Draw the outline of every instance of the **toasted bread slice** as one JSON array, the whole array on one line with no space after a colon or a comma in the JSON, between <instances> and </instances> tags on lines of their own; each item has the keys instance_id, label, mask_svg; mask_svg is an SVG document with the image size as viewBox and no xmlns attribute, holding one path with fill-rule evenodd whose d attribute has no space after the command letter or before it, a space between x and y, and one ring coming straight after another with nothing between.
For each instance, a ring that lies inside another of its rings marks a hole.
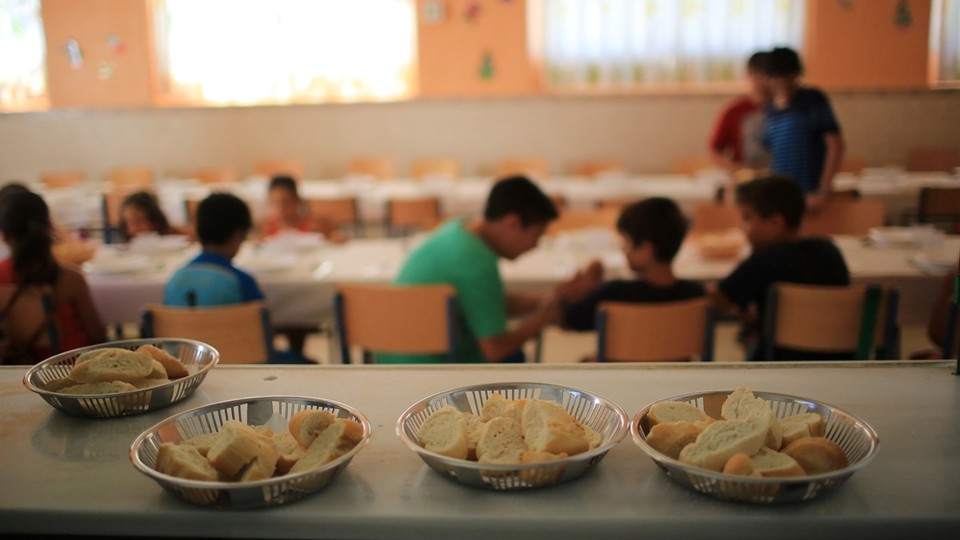
<instances>
[{"instance_id":1,"label":"toasted bread slice","mask_svg":"<svg viewBox=\"0 0 960 540\"><path fill-rule=\"evenodd\" d=\"M133 382L149 378L154 370L154 364L152 358L128 350L116 348L106 348L84 353L72 369L69 378L83 384L84 383L118 381Z\"/></svg>"},{"instance_id":2,"label":"toasted bread slice","mask_svg":"<svg viewBox=\"0 0 960 540\"><path fill-rule=\"evenodd\" d=\"M239 481L245 482L261 480L273 477L279 457L279 454L271 438L260 436L257 441L258 451L256 457L241 470Z\"/></svg>"},{"instance_id":3,"label":"toasted bread slice","mask_svg":"<svg viewBox=\"0 0 960 540\"><path fill-rule=\"evenodd\" d=\"M751 458L757 470L763 477L794 477L805 476L805 471L793 458L785 454L763 447Z\"/></svg>"},{"instance_id":4,"label":"toasted bread slice","mask_svg":"<svg viewBox=\"0 0 960 540\"><path fill-rule=\"evenodd\" d=\"M486 423L494 418L503 416L513 418L520 422L522 411L525 405L525 400L508 400L498 393L494 393L485 401L481 411L481 420Z\"/></svg>"},{"instance_id":5,"label":"toasted bread slice","mask_svg":"<svg viewBox=\"0 0 960 540\"><path fill-rule=\"evenodd\" d=\"M663 401L653 405L648 412L646 417L652 427L659 423L683 421L690 422L707 421L711 418L703 411L688 403L676 401Z\"/></svg>"},{"instance_id":6,"label":"toasted bread slice","mask_svg":"<svg viewBox=\"0 0 960 540\"><path fill-rule=\"evenodd\" d=\"M165 351L152 345L143 345L136 350L136 352L149 356L160 363L165 371L165 377L172 379L177 379L189 375L188 369L177 359Z\"/></svg>"},{"instance_id":7,"label":"toasted bread slice","mask_svg":"<svg viewBox=\"0 0 960 540\"><path fill-rule=\"evenodd\" d=\"M209 462L193 445L178 445L171 443L164 443L159 447L156 463L156 470L164 474L190 480L209 481L219 481L218 472Z\"/></svg>"},{"instance_id":8,"label":"toasted bread slice","mask_svg":"<svg viewBox=\"0 0 960 540\"><path fill-rule=\"evenodd\" d=\"M529 449L540 452L547 452L556 454L563 453L574 455L587 451L590 447L586 432L566 410L556 403L542 400L529 400L523 410L521 427L523 437Z\"/></svg>"},{"instance_id":9,"label":"toasted bread slice","mask_svg":"<svg viewBox=\"0 0 960 540\"><path fill-rule=\"evenodd\" d=\"M727 398L721 407L721 414L726 420L760 418L769 424L769 428L765 443L767 447L778 451L782 445L782 427L779 420L775 415L767 402L754 396L750 389L741 387L734 390Z\"/></svg>"},{"instance_id":10,"label":"toasted bread slice","mask_svg":"<svg viewBox=\"0 0 960 540\"><path fill-rule=\"evenodd\" d=\"M61 392L64 388L78 384L77 382L72 380L68 378L58 378L46 382L39 385L42 389L52 392Z\"/></svg>"},{"instance_id":11,"label":"toasted bread slice","mask_svg":"<svg viewBox=\"0 0 960 540\"><path fill-rule=\"evenodd\" d=\"M466 424L466 432L468 455L468 459L476 459L476 448L482 433L484 425L480 417L471 413L462 413Z\"/></svg>"},{"instance_id":12,"label":"toasted bread slice","mask_svg":"<svg viewBox=\"0 0 960 540\"><path fill-rule=\"evenodd\" d=\"M754 418L747 420L730 420L714 422L705 428L695 441L683 448L679 455L679 461L710 470L719 472L733 455L739 453L750 455L756 454L763 445L769 430L768 424L759 419Z\"/></svg>"},{"instance_id":13,"label":"toasted bread slice","mask_svg":"<svg viewBox=\"0 0 960 540\"><path fill-rule=\"evenodd\" d=\"M306 409L295 414L290 420L288 424L288 429L301 446L308 448L313 441L319 434L336 421L336 416L329 412L315 409Z\"/></svg>"},{"instance_id":14,"label":"toasted bread slice","mask_svg":"<svg viewBox=\"0 0 960 540\"><path fill-rule=\"evenodd\" d=\"M814 475L830 472L847 467L849 463L844 451L839 446L828 439L821 437L808 437L795 440L783 449L783 453L794 459L807 474Z\"/></svg>"},{"instance_id":15,"label":"toasted bread slice","mask_svg":"<svg viewBox=\"0 0 960 540\"><path fill-rule=\"evenodd\" d=\"M736 453L727 462L722 470L722 473L740 476L762 477L756 467L752 459L747 455L743 453Z\"/></svg>"},{"instance_id":16,"label":"toasted bread slice","mask_svg":"<svg viewBox=\"0 0 960 540\"><path fill-rule=\"evenodd\" d=\"M479 463L504 464L520 464L522 456L527 450L521 430L519 422L513 418L505 416L500 416L488 421L484 426L476 451Z\"/></svg>"},{"instance_id":17,"label":"toasted bread slice","mask_svg":"<svg viewBox=\"0 0 960 540\"><path fill-rule=\"evenodd\" d=\"M236 421L227 421L220 430L220 435L208 450L207 457L214 467L228 477L234 477L256 458L260 455L262 451L260 443L262 439L250 426Z\"/></svg>"},{"instance_id":18,"label":"toasted bread slice","mask_svg":"<svg viewBox=\"0 0 960 540\"><path fill-rule=\"evenodd\" d=\"M144 389L151 388L169 383L171 381L165 377L161 378L151 378L145 379L131 383L137 388L140 389Z\"/></svg>"},{"instance_id":19,"label":"toasted bread slice","mask_svg":"<svg viewBox=\"0 0 960 540\"><path fill-rule=\"evenodd\" d=\"M419 431L418 438L421 445L429 451L457 459L466 459L468 455L467 421L462 412L451 406L446 406L437 410L424 422Z\"/></svg>"},{"instance_id":20,"label":"toasted bread slice","mask_svg":"<svg viewBox=\"0 0 960 540\"><path fill-rule=\"evenodd\" d=\"M108 381L104 382L98 382L74 384L60 389L60 393L75 395L101 395L112 394L136 390L137 387L127 382L121 381Z\"/></svg>"},{"instance_id":21,"label":"toasted bread slice","mask_svg":"<svg viewBox=\"0 0 960 540\"><path fill-rule=\"evenodd\" d=\"M205 457L207 456L210 449L220 435L219 431L195 436L181 441L181 445L191 446L197 449L198 452Z\"/></svg>"},{"instance_id":22,"label":"toasted bread slice","mask_svg":"<svg viewBox=\"0 0 960 540\"><path fill-rule=\"evenodd\" d=\"M569 457L564 453L557 454L546 452L528 451L522 453L520 457L520 463L524 464L543 463L555 461Z\"/></svg>"},{"instance_id":23,"label":"toasted bread slice","mask_svg":"<svg viewBox=\"0 0 960 540\"><path fill-rule=\"evenodd\" d=\"M822 416L816 413L804 413L782 418L780 422L783 429L783 439L782 444L785 446L798 439L806 437L821 437L824 433L824 425Z\"/></svg>"},{"instance_id":24,"label":"toasted bread slice","mask_svg":"<svg viewBox=\"0 0 960 540\"><path fill-rule=\"evenodd\" d=\"M594 430L590 427L586 425L580 425L589 446L589 450L593 450L603 444L603 435Z\"/></svg>"},{"instance_id":25,"label":"toasted bread slice","mask_svg":"<svg viewBox=\"0 0 960 540\"><path fill-rule=\"evenodd\" d=\"M287 430L273 434L272 439L273 443L279 454L276 469L277 474L286 474L298 460L302 458L306 451Z\"/></svg>"},{"instance_id":26,"label":"toasted bread slice","mask_svg":"<svg viewBox=\"0 0 960 540\"><path fill-rule=\"evenodd\" d=\"M294 474L318 468L342 456L350 451L363 439L363 426L354 420L339 418L317 436L305 453L291 468L289 472Z\"/></svg>"},{"instance_id":27,"label":"toasted bread slice","mask_svg":"<svg viewBox=\"0 0 960 540\"><path fill-rule=\"evenodd\" d=\"M677 421L673 422L664 422L654 425L647 435L646 441L649 445L663 454L673 459L677 459L684 447L694 442L703 430L705 426L699 422Z\"/></svg>"}]
</instances>

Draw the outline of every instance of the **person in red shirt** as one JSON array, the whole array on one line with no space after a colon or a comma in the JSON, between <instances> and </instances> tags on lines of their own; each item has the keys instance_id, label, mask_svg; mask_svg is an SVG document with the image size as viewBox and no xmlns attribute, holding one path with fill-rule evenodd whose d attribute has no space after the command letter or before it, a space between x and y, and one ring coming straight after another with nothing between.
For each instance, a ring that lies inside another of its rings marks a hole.
<instances>
[{"instance_id":1,"label":"person in red shirt","mask_svg":"<svg viewBox=\"0 0 960 540\"><path fill-rule=\"evenodd\" d=\"M266 238L285 232L315 232L323 234L330 241L339 243L345 240L333 223L321 216L313 216L299 194L296 182L291 176L277 176L272 178L268 190L269 212L261 227L262 236Z\"/></svg>"}]
</instances>

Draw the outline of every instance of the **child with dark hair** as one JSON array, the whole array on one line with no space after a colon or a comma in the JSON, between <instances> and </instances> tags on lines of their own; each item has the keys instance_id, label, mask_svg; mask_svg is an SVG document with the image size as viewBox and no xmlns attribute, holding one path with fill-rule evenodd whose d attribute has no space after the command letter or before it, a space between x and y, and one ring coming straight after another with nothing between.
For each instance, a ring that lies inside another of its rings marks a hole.
<instances>
[{"instance_id":1,"label":"child with dark hair","mask_svg":"<svg viewBox=\"0 0 960 540\"><path fill-rule=\"evenodd\" d=\"M14 285L14 291L0 308L0 319L6 318L17 303L38 289L50 294L55 305L54 322L58 331L61 350L67 350L105 341L104 327L93 303L88 286L82 274L74 268L59 264L53 254L53 230L47 205L40 196L25 189L10 189L0 195L0 232L10 251L10 257L0 262L0 285ZM50 354L49 346L42 346L45 335L43 326L20 335L11 334L8 339L14 341L20 357L14 361L40 361Z\"/></svg>"},{"instance_id":2,"label":"child with dark hair","mask_svg":"<svg viewBox=\"0 0 960 540\"><path fill-rule=\"evenodd\" d=\"M171 226L159 203L158 199L154 194L144 191L139 191L126 196L121 204L120 209L119 231L123 240L128 241L138 236L150 234L167 235L181 233Z\"/></svg>"},{"instance_id":3,"label":"child with dark hair","mask_svg":"<svg viewBox=\"0 0 960 540\"><path fill-rule=\"evenodd\" d=\"M567 305L563 311L562 322L564 327L575 330L594 330L598 305L604 302L659 303L692 299L705 295L704 287L696 282L677 279L672 268L672 263L682 244L688 228L687 221L676 204L670 199L655 197L631 204L622 211L617 223L617 229L621 237L622 250L631 270L637 274L637 280L615 280L605 282L580 301Z\"/></svg>"},{"instance_id":4,"label":"child with dark hair","mask_svg":"<svg viewBox=\"0 0 960 540\"><path fill-rule=\"evenodd\" d=\"M716 165L732 173L742 168L759 169L765 167L769 157L763 145L763 108L769 100L770 93L766 77L766 65L771 53L765 52L756 52L747 61L747 80L749 84L749 92L745 95L738 97L728 104L719 117L709 143L712 159Z\"/></svg>"},{"instance_id":5,"label":"child with dark hair","mask_svg":"<svg viewBox=\"0 0 960 540\"><path fill-rule=\"evenodd\" d=\"M782 177L766 177L743 184L737 189L737 200L742 216L742 225L753 251L732 273L716 285L714 299L721 308L739 312L747 325L756 349L751 356L756 360L799 359L846 359L849 355L828 355L782 349L775 350L775 358L766 359L758 356L764 349L764 336L760 335L758 322L763 320L767 293L774 284L782 282L815 285L829 285L842 286L850 284L850 275L842 254L828 238L811 237L801 238L798 234L806 207L803 191L796 182Z\"/></svg>"},{"instance_id":6,"label":"child with dark hair","mask_svg":"<svg viewBox=\"0 0 960 540\"><path fill-rule=\"evenodd\" d=\"M185 266L177 271L165 285L164 304L171 306L220 306L262 300L263 295L255 279L232 264L232 260L237 254L253 226L251 214L246 204L236 196L225 193L213 193L198 204L196 220L197 235L202 247L202 252Z\"/></svg>"},{"instance_id":7,"label":"child with dark hair","mask_svg":"<svg viewBox=\"0 0 960 540\"><path fill-rule=\"evenodd\" d=\"M765 110L764 141L771 154L771 170L774 174L789 178L796 182L808 196L812 208L817 208L832 190L833 180L839 168L844 153L844 143L839 126L828 97L819 89L800 85L799 79L803 73L803 67L799 56L794 50L787 48L776 48L770 53L766 66L766 74L771 95Z\"/></svg>"},{"instance_id":8,"label":"child with dark hair","mask_svg":"<svg viewBox=\"0 0 960 540\"><path fill-rule=\"evenodd\" d=\"M295 180L292 176L279 175L272 178L268 188L269 212L261 227L262 236L269 237L287 231L309 232L322 233L327 239L337 242L345 240L334 224L322 216L314 216L301 197Z\"/></svg>"}]
</instances>

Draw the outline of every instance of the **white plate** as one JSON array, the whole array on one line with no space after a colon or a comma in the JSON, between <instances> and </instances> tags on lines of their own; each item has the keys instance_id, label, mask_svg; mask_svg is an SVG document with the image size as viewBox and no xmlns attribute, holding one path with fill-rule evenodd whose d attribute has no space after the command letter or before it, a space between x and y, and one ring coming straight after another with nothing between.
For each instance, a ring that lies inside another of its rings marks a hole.
<instances>
[{"instance_id":1,"label":"white plate","mask_svg":"<svg viewBox=\"0 0 960 540\"><path fill-rule=\"evenodd\" d=\"M132 274L144 272L149 270L154 266L149 259L140 255L110 255L96 258L83 264L83 268L86 273L96 275L113 275Z\"/></svg>"},{"instance_id":2,"label":"white plate","mask_svg":"<svg viewBox=\"0 0 960 540\"><path fill-rule=\"evenodd\" d=\"M868 237L878 245L885 246L902 246L935 245L943 241L943 234L931 226L923 226L921 227L878 227L870 229Z\"/></svg>"}]
</instances>

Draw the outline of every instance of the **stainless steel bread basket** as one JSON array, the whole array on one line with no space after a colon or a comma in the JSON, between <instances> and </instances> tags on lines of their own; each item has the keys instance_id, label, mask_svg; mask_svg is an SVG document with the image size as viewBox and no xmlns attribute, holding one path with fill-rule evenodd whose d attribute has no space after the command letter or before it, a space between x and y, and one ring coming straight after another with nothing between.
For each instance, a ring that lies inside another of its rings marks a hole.
<instances>
[{"instance_id":1,"label":"stainless steel bread basket","mask_svg":"<svg viewBox=\"0 0 960 540\"><path fill-rule=\"evenodd\" d=\"M819 475L785 478L762 478L728 475L699 468L674 460L651 447L646 440L648 428L645 418L650 408L658 402L671 400L685 402L695 406L715 418L720 418L720 408L730 391L711 391L670 397L650 404L637 413L630 429L635 443L674 481L686 487L718 499L756 504L777 504L810 500L840 485L856 472L868 465L876 455L879 441L876 431L865 421L836 407L814 400L789 395L754 391L756 396L767 401L777 417L781 418L802 413L816 413L822 416L825 428L824 436L842 448L849 463L846 468Z\"/></svg>"},{"instance_id":2,"label":"stainless steel bread basket","mask_svg":"<svg viewBox=\"0 0 960 540\"><path fill-rule=\"evenodd\" d=\"M609 450L621 441L626 434L629 419L621 407L601 397L571 388L548 384L522 383L496 383L458 388L433 395L413 404L402 413L396 424L397 435L407 447L416 452L425 463L445 477L466 485L504 491L543 487L568 481L580 477L603 458ZM602 435L602 443L595 449L563 459L546 463L519 465L496 465L451 458L428 451L418 443L418 431L428 417L439 408L449 405L461 411L479 414L485 402L495 392L510 400L535 399L553 401L561 405L580 422Z\"/></svg>"},{"instance_id":3,"label":"stainless steel bread basket","mask_svg":"<svg viewBox=\"0 0 960 540\"><path fill-rule=\"evenodd\" d=\"M165 489L183 500L193 504L220 508L242 509L281 505L298 500L327 486L350 462L361 449L368 444L372 434L372 427L368 419L355 408L338 402L309 397L291 396L262 396L218 402L174 415L148 429L133 441L130 448L130 460L137 470L153 479ZM351 451L317 469L253 482L208 482L182 479L161 473L154 468L160 445L168 442L177 443L194 436L217 432L226 421L235 420L253 426L266 425L277 431L287 429L287 423L292 416L305 409L316 409L326 411L338 417L355 420L363 426L363 438Z\"/></svg>"},{"instance_id":4,"label":"stainless steel bread basket","mask_svg":"<svg viewBox=\"0 0 960 540\"><path fill-rule=\"evenodd\" d=\"M54 356L32 367L24 376L23 383L27 389L38 394L52 406L68 414L96 418L111 418L139 414L163 408L189 397L203 381L207 374L219 361L219 352L210 345L198 341L183 339L138 339L107 343L72 350ZM80 395L67 394L45 389L45 385L55 380L67 377L79 356L87 352L109 347L133 350L145 344L153 345L164 350L182 362L190 372L188 376L154 387L112 394Z\"/></svg>"}]
</instances>

